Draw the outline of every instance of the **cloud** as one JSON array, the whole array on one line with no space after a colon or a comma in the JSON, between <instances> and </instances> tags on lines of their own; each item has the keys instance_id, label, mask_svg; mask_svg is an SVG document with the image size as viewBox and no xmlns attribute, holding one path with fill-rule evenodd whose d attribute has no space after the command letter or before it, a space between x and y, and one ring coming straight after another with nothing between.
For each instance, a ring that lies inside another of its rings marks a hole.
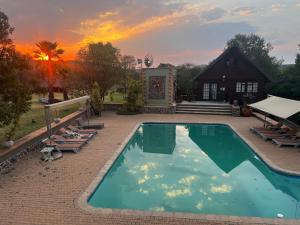
<instances>
[{"instance_id":1,"label":"cloud","mask_svg":"<svg viewBox=\"0 0 300 225\"><path fill-rule=\"evenodd\" d=\"M157 206L159 207L154 207L150 208L151 211L162 212L166 211L165 210L165 208L163 207Z\"/></svg>"},{"instance_id":2,"label":"cloud","mask_svg":"<svg viewBox=\"0 0 300 225\"><path fill-rule=\"evenodd\" d=\"M171 198L175 198L179 196L191 196L192 194L191 189L189 188L185 188L181 189L177 189L169 191L166 192L166 197Z\"/></svg>"},{"instance_id":3,"label":"cloud","mask_svg":"<svg viewBox=\"0 0 300 225\"><path fill-rule=\"evenodd\" d=\"M138 179L138 184L142 184L149 180L150 178L150 177L146 175L143 177Z\"/></svg>"},{"instance_id":4,"label":"cloud","mask_svg":"<svg viewBox=\"0 0 300 225\"><path fill-rule=\"evenodd\" d=\"M271 6L271 10L272 12L276 12L281 11L284 6L285 8L285 5L281 4L272 4Z\"/></svg>"},{"instance_id":5,"label":"cloud","mask_svg":"<svg viewBox=\"0 0 300 225\"><path fill-rule=\"evenodd\" d=\"M164 175L162 174L155 174L154 177L154 179L160 179L164 177Z\"/></svg>"},{"instance_id":6,"label":"cloud","mask_svg":"<svg viewBox=\"0 0 300 225\"><path fill-rule=\"evenodd\" d=\"M93 18L86 19L80 22L80 28L73 31L73 32L84 36L83 43L104 41L102 42L109 42L127 39L143 33L153 31L160 28L171 26L176 26L190 20L192 18L200 18L199 15L201 15L207 20L214 20L220 18L224 14L224 10L217 8L212 8L205 4L186 4L172 11L168 11L162 15L159 13L148 18L136 20L136 13L131 8L130 12L127 7L119 8L117 12L105 12ZM143 11L142 7L141 11Z\"/></svg>"},{"instance_id":7,"label":"cloud","mask_svg":"<svg viewBox=\"0 0 300 225\"><path fill-rule=\"evenodd\" d=\"M252 16L254 12L254 9L250 7L241 7L234 9L234 12L237 13L241 16L246 17Z\"/></svg>"},{"instance_id":8,"label":"cloud","mask_svg":"<svg viewBox=\"0 0 300 225\"><path fill-rule=\"evenodd\" d=\"M140 193L147 195L149 194L149 191L141 188L139 190Z\"/></svg>"},{"instance_id":9,"label":"cloud","mask_svg":"<svg viewBox=\"0 0 300 225\"><path fill-rule=\"evenodd\" d=\"M199 201L196 205L196 208L200 210L203 208L203 202Z\"/></svg>"},{"instance_id":10,"label":"cloud","mask_svg":"<svg viewBox=\"0 0 300 225\"><path fill-rule=\"evenodd\" d=\"M219 8L216 8L209 10L202 13L201 16L207 20L209 21L214 20L216 20L221 18L226 15L226 10Z\"/></svg>"},{"instance_id":11,"label":"cloud","mask_svg":"<svg viewBox=\"0 0 300 225\"><path fill-rule=\"evenodd\" d=\"M148 173L150 169L152 169L156 167L156 164L152 162L150 162L143 164L141 167L140 165L140 170L146 173Z\"/></svg>"},{"instance_id":12,"label":"cloud","mask_svg":"<svg viewBox=\"0 0 300 225\"><path fill-rule=\"evenodd\" d=\"M192 176L188 176L181 179L180 179L178 183L181 184L190 186L193 181L194 183L195 179L196 181L198 177L193 175Z\"/></svg>"},{"instance_id":13,"label":"cloud","mask_svg":"<svg viewBox=\"0 0 300 225\"><path fill-rule=\"evenodd\" d=\"M210 190L212 193L227 193L231 192L232 189L231 186L224 184L220 185L222 186L212 186Z\"/></svg>"},{"instance_id":14,"label":"cloud","mask_svg":"<svg viewBox=\"0 0 300 225\"><path fill-rule=\"evenodd\" d=\"M285 2L272 0L239 2L231 0L226 1L208 0L199 1L191 0L158 0L154 1L140 0L116 0L112 1L100 0L31 0L21 1L1 0L1 9L9 16L10 22L15 28L14 39L19 49L23 51L32 51L33 44L41 40L57 41L66 50L64 56L74 57L79 48L90 41L110 41L124 53L142 57L149 50L154 56L156 62L168 62L176 64L187 62L198 64L209 62L221 52L227 40L231 38L238 33L256 33L269 40L279 39L294 46L298 41L295 37L300 36L299 29L292 29L297 26L299 19L299 10L300 4L299 0ZM287 56L294 61L295 51L275 51L278 56Z\"/></svg>"},{"instance_id":15,"label":"cloud","mask_svg":"<svg viewBox=\"0 0 300 225\"><path fill-rule=\"evenodd\" d=\"M167 62L175 64L188 62L196 64L202 64L207 63L218 56L221 53L225 46L226 41L233 37L236 33L254 33L257 29L246 22L226 22L203 24L204 25L199 24L197 20L194 19L187 24L177 24L177 26L171 26L163 28L159 28L154 32L148 32L143 35L136 36L125 40L121 40L115 43L125 52L130 52L131 54L143 56L146 52L151 52L154 57L155 62ZM135 51L129 51L133 48L130 46L134 46Z\"/></svg>"}]
</instances>

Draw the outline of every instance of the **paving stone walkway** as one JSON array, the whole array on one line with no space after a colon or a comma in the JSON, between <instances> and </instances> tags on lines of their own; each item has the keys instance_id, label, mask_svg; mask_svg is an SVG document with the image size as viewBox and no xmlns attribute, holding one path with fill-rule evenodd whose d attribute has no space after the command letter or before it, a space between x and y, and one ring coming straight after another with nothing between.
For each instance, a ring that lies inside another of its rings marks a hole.
<instances>
[{"instance_id":1,"label":"paving stone walkway","mask_svg":"<svg viewBox=\"0 0 300 225\"><path fill-rule=\"evenodd\" d=\"M90 214L78 208L76 204L78 198L81 194L89 185L100 170L110 158L114 152L137 124L143 121L205 122L228 123L235 127L238 132L251 143L260 154L276 167L295 172L300 172L300 150L291 148L278 148L270 143L263 141L248 131L250 126L262 126L261 122L254 118L244 118L227 116L175 115L144 114L133 116L119 116L112 112L105 112L101 118L95 119L105 123L105 128L101 130L94 140L89 143L78 154L66 153L62 159L49 163L41 162L39 153L35 152L15 164L14 169L7 174L0 175L0 224L6 225L11 224L15 225L24 224L38 225L47 224L51 225L62 224L68 224L72 225L81 224L119 225L128 224L132 225L139 224L172 224L176 225L181 224L234 224L230 223L204 220L181 219L158 217L146 217L119 215L100 215ZM253 224L250 219L247 224Z\"/></svg>"}]
</instances>

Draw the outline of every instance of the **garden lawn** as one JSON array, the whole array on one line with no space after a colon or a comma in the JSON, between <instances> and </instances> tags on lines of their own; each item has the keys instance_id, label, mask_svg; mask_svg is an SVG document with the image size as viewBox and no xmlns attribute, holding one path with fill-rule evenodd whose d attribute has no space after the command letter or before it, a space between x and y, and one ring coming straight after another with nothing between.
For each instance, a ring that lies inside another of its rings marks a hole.
<instances>
[{"instance_id":1,"label":"garden lawn","mask_svg":"<svg viewBox=\"0 0 300 225\"><path fill-rule=\"evenodd\" d=\"M109 91L109 92L104 98L104 103L123 103L125 102L124 95L124 94L119 92L113 91Z\"/></svg>"},{"instance_id":2,"label":"garden lawn","mask_svg":"<svg viewBox=\"0 0 300 225\"><path fill-rule=\"evenodd\" d=\"M39 99L37 95L33 95L31 109L26 113L21 116L20 122L15 135L14 136L13 140L17 140L30 133L45 126L44 109L44 105L40 103L39 104ZM59 117L61 118L74 112L78 109L79 105L71 105L66 107L65 107L56 112L52 112L52 119L55 117ZM9 128L5 127L0 129L0 144L4 142L5 140L5 132ZM60 95L56 94L55 98L61 99ZM1 146L0 146L1 149L3 147Z\"/></svg>"}]
</instances>

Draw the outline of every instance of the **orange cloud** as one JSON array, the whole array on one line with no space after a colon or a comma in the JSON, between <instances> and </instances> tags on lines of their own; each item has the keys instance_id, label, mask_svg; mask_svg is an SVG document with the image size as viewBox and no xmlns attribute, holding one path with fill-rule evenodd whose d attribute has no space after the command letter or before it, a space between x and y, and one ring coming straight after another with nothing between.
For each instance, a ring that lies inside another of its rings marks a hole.
<instances>
[{"instance_id":1,"label":"orange cloud","mask_svg":"<svg viewBox=\"0 0 300 225\"><path fill-rule=\"evenodd\" d=\"M250 16L252 15L252 11L250 9L247 9L239 11L239 15L243 16L247 16L245 17Z\"/></svg>"},{"instance_id":2,"label":"orange cloud","mask_svg":"<svg viewBox=\"0 0 300 225\"><path fill-rule=\"evenodd\" d=\"M161 16L155 16L134 25L126 25L126 18L122 18L118 11L112 12L107 12L98 16L98 17L82 21L78 30L72 31L76 33L84 36L84 39L80 42L84 44L91 42L112 42L127 39L142 33L162 27L175 25L178 21L183 20L189 16L197 16L202 13L215 8L205 4L195 4L191 5L189 4L179 10L173 12L169 14Z\"/></svg>"},{"instance_id":3,"label":"orange cloud","mask_svg":"<svg viewBox=\"0 0 300 225\"><path fill-rule=\"evenodd\" d=\"M178 24L187 22L192 15L201 18L201 14L208 12L215 9L215 7L209 4L198 3L196 4L187 4L182 8L169 13L165 15L151 17L131 25L129 25L129 20L135 16L123 13L118 10L105 12L100 14L93 18L89 18L81 21L78 28L70 31L72 33L83 37L81 41L73 43L66 42L63 40L56 40L65 51L63 58L65 60L74 59L79 49L89 43L94 42L110 42L115 43L119 41L129 39L134 37L159 28L178 25ZM35 47L33 42L32 45L19 43L16 48L22 52L32 54ZM207 21L203 18L199 20L199 25L216 22L221 20L221 18Z\"/></svg>"}]
</instances>

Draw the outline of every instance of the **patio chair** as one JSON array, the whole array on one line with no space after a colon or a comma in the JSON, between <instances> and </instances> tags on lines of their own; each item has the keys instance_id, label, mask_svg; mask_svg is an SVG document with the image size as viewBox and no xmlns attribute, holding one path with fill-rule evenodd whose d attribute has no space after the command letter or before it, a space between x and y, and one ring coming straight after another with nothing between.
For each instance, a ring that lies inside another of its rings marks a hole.
<instances>
[{"instance_id":1,"label":"patio chair","mask_svg":"<svg viewBox=\"0 0 300 225\"><path fill-rule=\"evenodd\" d=\"M75 120L79 128L84 129L103 129L104 127L104 123L100 123L89 121L85 121L81 118L79 118Z\"/></svg>"},{"instance_id":2,"label":"patio chair","mask_svg":"<svg viewBox=\"0 0 300 225\"><path fill-rule=\"evenodd\" d=\"M58 135L55 135L55 134L51 136L51 140L52 140L58 143L82 143L86 144L87 143L89 139L77 138L66 138L62 136Z\"/></svg>"},{"instance_id":3,"label":"patio chair","mask_svg":"<svg viewBox=\"0 0 300 225\"><path fill-rule=\"evenodd\" d=\"M279 146L277 147L286 146L291 146L296 148L300 146L300 138L296 136L292 137L286 138L276 138L272 139L272 142L277 145Z\"/></svg>"},{"instance_id":4,"label":"patio chair","mask_svg":"<svg viewBox=\"0 0 300 225\"><path fill-rule=\"evenodd\" d=\"M280 122L278 122L278 123L274 125L270 124L272 125L268 125L265 127L254 127L250 128L250 131L254 133L261 131L271 131L282 130L283 128L282 129L283 124Z\"/></svg>"},{"instance_id":5,"label":"patio chair","mask_svg":"<svg viewBox=\"0 0 300 225\"><path fill-rule=\"evenodd\" d=\"M75 153L79 152L82 147L83 147L85 143L58 143L54 141L52 141L48 139L41 141L47 146L54 147L59 151L73 151Z\"/></svg>"},{"instance_id":6,"label":"patio chair","mask_svg":"<svg viewBox=\"0 0 300 225\"><path fill-rule=\"evenodd\" d=\"M82 133L74 132L70 130L63 128L60 129L55 133L62 136L66 138L75 138L88 139L92 139L94 135L95 134L86 133Z\"/></svg>"},{"instance_id":7,"label":"patio chair","mask_svg":"<svg viewBox=\"0 0 300 225\"><path fill-rule=\"evenodd\" d=\"M96 134L98 133L96 129L80 129L77 127L72 125L68 125L70 126L67 126L67 130L68 129L73 132L81 134Z\"/></svg>"}]
</instances>

